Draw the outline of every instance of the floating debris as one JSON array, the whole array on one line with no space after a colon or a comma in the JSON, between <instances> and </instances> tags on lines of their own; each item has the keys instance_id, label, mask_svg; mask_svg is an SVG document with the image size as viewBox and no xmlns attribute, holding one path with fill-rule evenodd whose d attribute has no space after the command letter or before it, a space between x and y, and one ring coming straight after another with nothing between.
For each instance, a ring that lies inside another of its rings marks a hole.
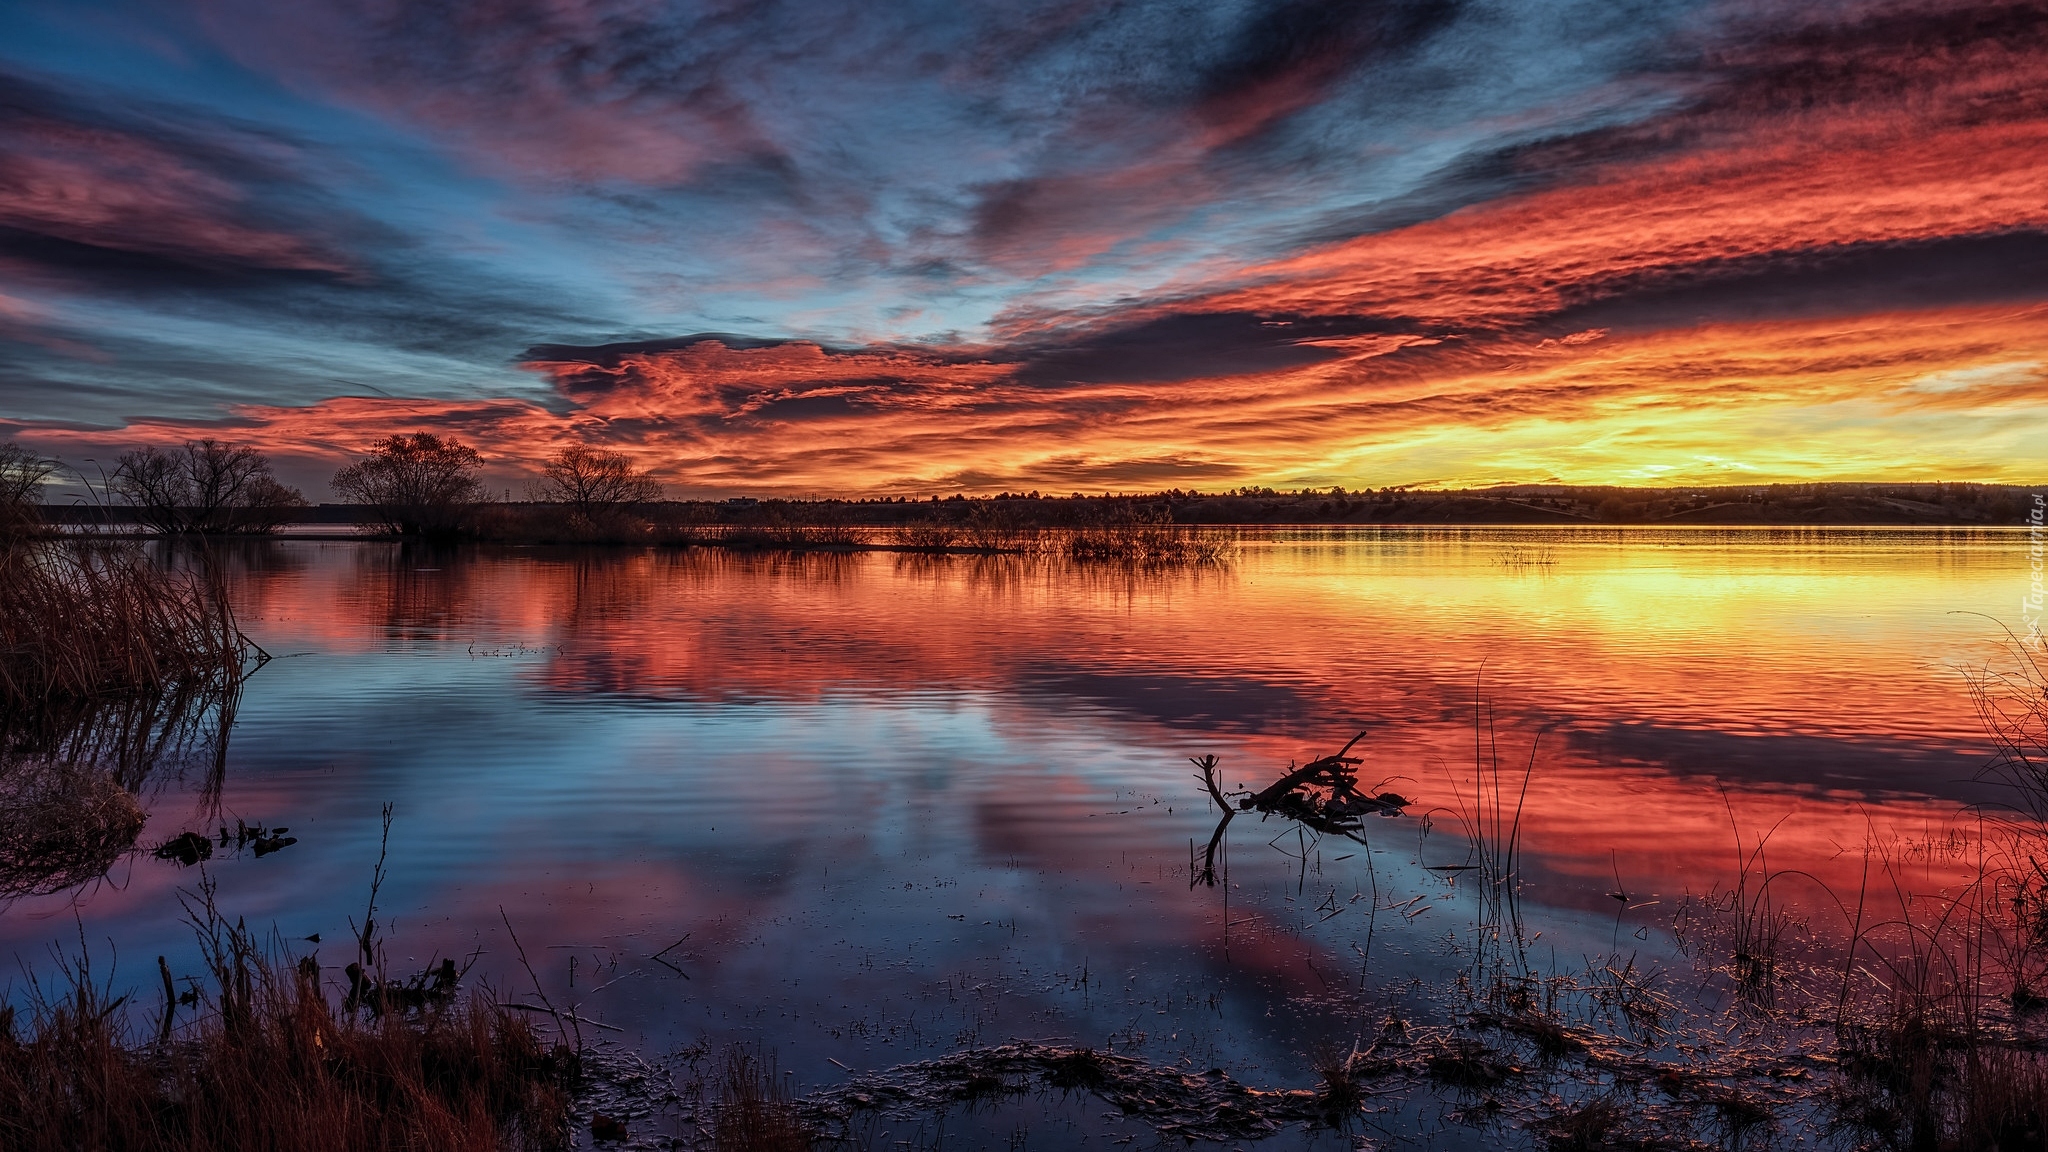
<instances>
[{"instance_id":1,"label":"floating debris","mask_svg":"<svg viewBox=\"0 0 2048 1152\"><path fill-rule=\"evenodd\" d=\"M458 969L453 959L444 959L407 980L382 979L365 971L359 963L351 962L344 970L349 983L343 1006L348 1011L365 1010L374 1015L389 1011L414 1011L432 1004L442 1004L452 1000L467 967Z\"/></svg>"},{"instance_id":2,"label":"floating debris","mask_svg":"<svg viewBox=\"0 0 2048 1152\"><path fill-rule=\"evenodd\" d=\"M153 854L158 859L174 861L189 868L211 858L214 849L210 839L198 832L186 831L157 847Z\"/></svg>"},{"instance_id":3,"label":"floating debris","mask_svg":"<svg viewBox=\"0 0 2048 1152\"><path fill-rule=\"evenodd\" d=\"M845 1085L806 1097L798 1106L809 1121L822 1127L843 1125L857 1113L867 1110L906 1116L931 1113L955 1104L1046 1089L1090 1092L1129 1116L1149 1122L1162 1137L1219 1141L1263 1138L1294 1122L1323 1122L1328 1115L1321 1094L1310 1090L1262 1090L1245 1087L1218 1067L1198 1072L1156 1065L1137 1057L1090 1048L1027 1040L972 1050L856 1076Z\"/></svg>"},{"instance_id":4,"label":"floating debris","mask_svg":"<svg viewBox=\"0 0 2048 1152\"><path fill-rule=\"evenodd\" d=\"M1387 780L1371 789L1359 788L1357 768L1363 761L1349 753L1367 734L1363 730L1334 755L1320 757L1298 767L1292 767L1276 781L1262 790L1225 793L1219 780L1219 758L1212 754L1190 759L1201 771L1197 778L1222 813L1198 869L1191 866L1191 883L1212 886L1216 883L1215 859L1227 827L1237 813L1251 810L1292 820L1317 834L1335 835L1365 844L1364 823L1365 816L1399 817L1415 801L1384 788Z\"/></svg>"}]
</instances>

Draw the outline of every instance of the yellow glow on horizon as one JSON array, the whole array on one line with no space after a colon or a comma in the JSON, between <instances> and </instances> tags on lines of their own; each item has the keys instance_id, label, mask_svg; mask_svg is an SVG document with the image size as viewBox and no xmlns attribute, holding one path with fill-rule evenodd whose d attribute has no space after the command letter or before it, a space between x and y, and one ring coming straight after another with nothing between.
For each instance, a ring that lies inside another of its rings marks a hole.
<instances>
[{"instance_id":1,"label":"yellow glow on horizon","mask_svg":"<svg viewBox=\"0 0 2048 1152\"><path fill-rule=\"evenodd\" d=\"M681 493L916 494L1032 489L1058 493L1197 488L1551 483L1656 486L1845 480L2033 482L2048 478L2048 306L2032 304L1714 325L1642 333L1591 331L1563 339L1377 340L1343 343L1340 357L1304 367L1223 377L1136 384L1022 385L989 360L863 356L855 367L884 384L800 391L805 381L844 372L811 346L644 355L624 363L564 415L525 399L414 401L347 396L300 408L243 407L226 426L143 421L122 431L128 443L226 435L283 457L335 464L392 431L439 430L478 445L498 475L516 477L568 442L598 442L629 452ZM93 446L107 433L50 430L35 437L53 446ZM777 416L777 404L792 394L832 401L798 418Z\"/></svg>"}]
</instances>

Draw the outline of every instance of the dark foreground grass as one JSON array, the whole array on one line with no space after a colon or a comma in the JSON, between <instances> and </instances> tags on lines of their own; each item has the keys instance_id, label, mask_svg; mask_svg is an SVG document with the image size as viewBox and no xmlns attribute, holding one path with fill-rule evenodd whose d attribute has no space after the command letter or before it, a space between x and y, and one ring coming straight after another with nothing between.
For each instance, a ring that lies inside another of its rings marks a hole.
<instances>
[{"instance_id":1,"label":"dark foreground grass","mask_svg":"<svg viewBox=\"0 0 2048 1152\"><path fill-rule=\"evenodd\" d=\"M480 994L445 999L408 1012L343 1012L321 986L319 966L311 960L270 962L238 927L214 937L209 987L194 1019L174 1031L165 1017L152 1037L130 1034L127 996L113 998L82 963L64 968L59 989L45 996L39 987L24 1020L14 1007L0 1009L0 1146L21 1152L286 1152L472 1152L560 1148L569 1145L569 1107L578 1062L573 1052ZM164 1013L177 1012L177 1001L167 996Z\"/></svg>"},{"instance_id":2,"label":"dark foreground grass","mask_svg":"<svg viewBox=\"0 0 2048 1152\"><path fill-rule=\"evenodd\" d=\"M165 694L199 685L239 680L252 646L237 628L225 591L201 573L170 570L151 563L137 546L125 542L16 539L0 541L0 707L11 717L60 713L73 706L124 694Z\"/></svg>"},{"instance_id":3,"label":"dark foreground grass","mask_svg":"<svg viewBox=\"0 0 2048 1152\"><path fill-rule=\"evenodd\" d=\"M801 1120L787 1088L778 1075L774 1061L742 1047L729 1051L719 1083L720 1104L713 1129L713 1146L716 1152L805 1152L813 1146L813 1130Z\"/></svg>"},{"instance_id":4,"label":"dark foreground grass","mask_svg":"<svg viewBox=\"0 0 2048 1152\"><path fill-rule=\"evenodd\" d=\"M200 573L175 571L153 564L134 544L13 537L0 537L0 898L58 892L101 876L137 841L146 817L135 795L157 766L212 751L208 790L215 788L247 658L261 653L241 635L220 584Z\"/></svg>"}]
</instances>

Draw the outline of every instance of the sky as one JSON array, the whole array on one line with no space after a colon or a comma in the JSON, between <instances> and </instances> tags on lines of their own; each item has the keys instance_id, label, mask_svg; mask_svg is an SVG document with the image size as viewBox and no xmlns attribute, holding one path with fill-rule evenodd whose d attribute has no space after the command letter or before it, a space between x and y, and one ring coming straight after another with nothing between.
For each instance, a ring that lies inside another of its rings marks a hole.
<instances>
[{"instance_id":1,"label":"sky","mask_svg":"<svg viewBox=\"0 0 2048 1152\"><path fill-rule=\"evenodd\" d=\"M0 9L0 432L91 473L128 447L208 436L261 446L315 500L334 469L388 434L432 430L475 445L508 488L570 443L627 451L678 495L871 495L1548 483L1669 485L1818 480L2048 481L2048 8L2038 4L1469 0L670 3L636 0L12 0Z\"/></svg>"}]
</instances>

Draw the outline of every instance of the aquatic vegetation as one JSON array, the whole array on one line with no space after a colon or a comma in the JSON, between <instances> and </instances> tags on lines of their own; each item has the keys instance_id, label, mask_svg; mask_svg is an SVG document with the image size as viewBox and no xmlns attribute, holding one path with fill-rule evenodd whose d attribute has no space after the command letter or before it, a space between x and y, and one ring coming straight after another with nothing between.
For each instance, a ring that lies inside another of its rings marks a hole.
<instances>
[{"instance_id":1,"label":"aquatic vegetation","mask_svg":"<svg viewBox=\"0 0 2048 1152\"><path fill-rule=\"evenodd\" d=\"M1229 554L1228 543L1216 536L1196 533L1174 523L1170 510L1151 510L1121 506L1069 532L1061 543L1062 551L1073 560L1084 562L1125 562L1152 565L1214 563Z\"/></svg>"},{"instance_id":2,"label":"aquatic vegetation","mask_svg":"<svg viewBox=\"0 0 2048 1152\"><path fill-rule=\"evenodd\" d=\"M238 630L225 588L203 572L177 571L151 563L134 545L108 542L17 542L0 546L0 708L12 719L122 694L165 694L196 686L239 680L246 659L261 652Z\"/></svg>"},{"instance_id":3,"label":"aquatic vegetation","mask_svg":"<svg viewBox=\"0 0 2048 1152\"><path fill-rule=\"evenodd\" d=\"M566 1148L569 1104L578 1071L575 1055L481 993L425 1001L411 1011L368 1014L338 1009L321 986L317 960L269 954L241 927L204 914L195 924L207 958L208 976L187 993L177 994L166 967L163 1014L154 1037L131 1035L123 1010L130 997L113 996L82 955L66 964L55 987L35 986L25 1021L13 1006L0 1009L0 1144L24 1152L102 1150L181 1152L233 1148L328 1150L335 1152ZM174 1028L174 1012L191 1005L190 1022Z\"/></svg>"},{"instance_id":4,"label":"aquatic vegetation","mask_svg":"<svg viewBox=\"0 0 2048 1152\"><path fill-rule=\"evenodd\" d=\"M31 760L24 763L0 763L0 898L58 892L100 877L135 844L147 819L138 800L111 775L92 766L48 760Z\"/></svg>"},{"instance_id":5,"label":"aquatic vegetation","mask_svg":"<svg viewBox=\"0 0 2048 1152\"><path fill-rule=\"evenodd\" d=\"M897 537L897 541L901 547L913 551L942 552L952 548L961 537L959 530L952 525L937 520L919 520L904 526Z\"/></svg>"},{"instance_id":6,"label":"aquatic vegetation","mask_svg":"<svg viewBox=\"0 0 2048 1152\"><path fill-rule=\"evenodd\" d=\"M157 770L200 762L208 768L205 795L217 789L246 664L266 656L241 633L218 577L154 565L131 544L68 541L18 542L0 546L0 896L24 896L58 891L95 879L137 843L145 818L136 794Z\"/></svg>"},{"instance_id":7,"label":"aquatic vegetation","mask_svg":"<svg viewBox=\"0 0 2048 1152\"><path fill-rule=\"evenodd\" d=\"M718 1083L720 1099L714 1116L712 1147L716 1152L804 1152L812 1147L814 1132L801 1116L772 1058L765 1059L756 1051L737 1046L729 1051Z\"/></svg>"}]
</instances>

